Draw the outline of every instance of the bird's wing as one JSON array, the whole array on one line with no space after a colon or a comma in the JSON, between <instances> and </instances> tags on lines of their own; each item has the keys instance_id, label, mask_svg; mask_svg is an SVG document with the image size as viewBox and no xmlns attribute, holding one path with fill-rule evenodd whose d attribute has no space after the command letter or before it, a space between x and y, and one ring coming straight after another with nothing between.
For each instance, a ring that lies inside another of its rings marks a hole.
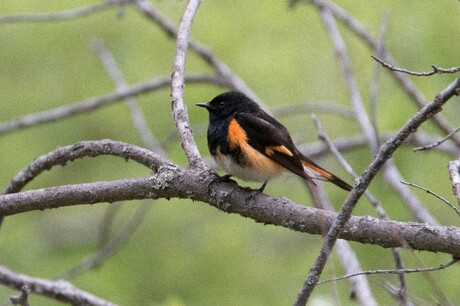
<instances>
[{"instance_id":1,"label":"bird's wing","mask_svg":"<svg viewBox=\"0 0 460 306\"><path fill-rule=\"evenodd\" d=\"M255 149L272 160L288 170L300 176L300 177L308 179L308 177L304 170L301 160L286 128L275 119L267 115L265 116L257 116L253 114L245 113L240 113L235 118L238 123L246 133L248 144Z\"/></svg>"},{"instance_id":2,"label":"bird's wing","mask_svg":"<svg viewBox=\"0 0 460 306\"><path fill-rule=\"evenodd\" d=\"M305 179L310 180L312 178L329 181L343 189L349 191L353 188L350 185L328 171L318 165L300 152L295 146L286 128L274 118L265 113L260 116L256 116L252 114L242 113L234 117L242 127L246 133L249 145L283 167Z\"/></svg>"}]
</instances>

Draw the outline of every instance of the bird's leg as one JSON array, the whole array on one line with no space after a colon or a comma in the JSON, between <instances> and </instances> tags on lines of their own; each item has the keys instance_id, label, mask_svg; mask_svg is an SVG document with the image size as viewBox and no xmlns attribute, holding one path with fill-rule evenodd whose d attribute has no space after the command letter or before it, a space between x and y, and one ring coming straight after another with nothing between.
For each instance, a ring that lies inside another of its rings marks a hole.
<instances>
[{"instance_id":1,"label":"bird's leg","mask_svg":"<svg viewBox=\"0 0 460 306\"><path fill-rule=\"evenodd\" d=\"M269 181L265 181L262 186L258 189L259 192L263 192L268 182Z\"/></svg>"},{"instance_id":2,"label":"bird's leg","mask_svg":"<svg viewBox=\"0 0 460 306\"><path fill-rule=\"evenodd\" d=\"M233 175L227 174L223 176L219 176L213 180L209 183L209 186L217 182L222 182L220 181L229 182L234 181L230 179L232 176Z\"/></svg>"}]
</instances>

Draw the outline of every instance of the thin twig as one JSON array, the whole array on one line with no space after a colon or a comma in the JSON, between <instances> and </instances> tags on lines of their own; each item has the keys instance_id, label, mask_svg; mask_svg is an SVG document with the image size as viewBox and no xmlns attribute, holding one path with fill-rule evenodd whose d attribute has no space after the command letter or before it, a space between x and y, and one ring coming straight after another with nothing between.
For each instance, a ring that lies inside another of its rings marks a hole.
<instances>
[{"instance_id":1,"label":"thin twig","mask_svg":"<svg viewBox=\"0 0 460 306\"><path fill-rule=\"evenodd\" d=\"M348 107L343 106L337 103L318 102L316 103L306 103L286 105L280 106L272 109L272 113L278 118L294 115L298 115L307 112L309 113L314 112L318 112L332 114L343 117L348 118L356 118L353 110Z\"/></svg>"},{"instance_id":2,"label":"thin twig","mask_svg":"<svg viewBox=\"0 0 460 306\"><path fill-rule=\"evenodd\" d=\"M261 99L248 87L243 80L239 77L222 61L208 48L196 40L190 38L188 47L197 54L207 63L216 70L220 78L224 79L226 85L235 90L242 92L260 105L266 110L268 109ZM134 3L145 16L154 22L170 37L174 39L177 37L178 30L172 22L158 13L155 9L150 1L142 0L134 0Z\"/></svg>"},{"instance_id":3,"label":"thin twig","mask_svg":"<svg viewBox=\"0 0 460 306\"><path fill-rule=\"evenodd\" d=\"M362 135L358 135L354 136L350 136L338 138L332 141L335 147L341 152L349 152L368 145L366 138ZM313 142L308 144L300 145L299 148L305 155L309 156L313 159L320 159L330 152L327 145L322 142ZM421 146L433 143L437 140L432 136L421 132L417 132L409 137L403 145ZM458 149L452 144L445 143L438 148L440 152L444 152L450 157L455 157L458 153ZM382 142L389 140L391 136L390 135L395 133L389 132L379 136Z\"/></svg>"},{"instance_id":4,"label":"thin twig","mask_svg":"<svg viewBox=\"0 0 460 306\"><path fill-rule=\"evenodd\" d=\"M385 179L395 191L397 195L401 197L404 203L409 209L416 221L429 224L436 225L440 225L440 222L425 208L423 204L408 186L400 184L399 182L404 180L404 178L400 172L393 159L390 157L382 168L383 174Z\"/></svg>"},{"instance_id":5,"label":"thin twig","mask_svg":"<svg viewBox=\"0 0 460 306\"><path fill-rule=\"evenodd\" d=\"M449 202L448 200L434 192L429 189L426 188L413 183L402 181L400 181L402 184L417 188L422 190L429 194L433 195L434 196L449 206L460 216L460 211Z\"/></svg>"},{"instance_id":6,"label":"thin twig","mask_svg":"<svg viewBox=\"0 0 460 306\"><path fill-rule=\"evenodd\" d=\"M320 8L326 8L341 22L350 30L358 36L373 52L378 53L379 47L379 43L359 21L346 11L333 2L324 0L305 0L306 3L312 4ZM426 98L423 94L408 77L404 74L389 70L391 75L398 83L403 90L415 103L421 110L426 104ZM438 127L440 129L446 133L446 134L453 130L449 122L442 116L438 115L431 118L431 119ZM389 53L384 49L380 57L389 63L394 63L395 61ZM452 138L457 147L460 147L460 136L454 135ZM294 0L291 2L295 3L300 0Z\"/></svg>"},{"instance_id":7,"label":"thin twig","mask_svg":"<svg viewBox=\"0 0 460 306\"><path fill-rule=\"evenodd\" d=\"M150 80L130 86L126 90L113 92L102 96L90 98L86 100L77 102L41 112L26 115L1 124L0 125L0 135L22 128L29 127L44 123L52 122L57 120L97 109L104 106L120 101L124 99L153 91L170 85L170 77L157 77ZM186 83L212 83L222 86L226 85L221 78L210 75L190 75L185 77Z\"/></svg>"},{"instance_id":8,"label":"thin twig","mask_svg":"<svg viewBox=\"0 0 460 306\"><path fill-rule=\"evenodd\" d=\"M320 13L324 24L333 43L335 52L338 58L340 59L348 91L352 104L354 113L362 132L366 137L372 152L376 152L378 149L378 143L375 136L375 131L369 118L366 114L366 110L363 102L352 70L350 61L345 43L339 31L333 15L326 9L319 8Z\"/></svg>"},{"instance_id":9,"label":"thin twig","mask_svg":"<svg viewBox=\"0 0 460 306\"><path fill-rule=\"evenodd\" d=\"M165 153L154 137L152 132L148 127L147 121L137 101L134 97L128 97L124 99L130 111L132 121L145 146L151 150L165 156ZM116 85L117 87L117 91L124 91L129 87L124 79L121 71L115 59L109 49L107 49L103 42L96 38L92 38L91 45L97 53L104 67Z\"/></svg>"},{"instance_id":10,"label":"thin twig","mask_svg":"<svg viewBox=\"0 0 460 306\"><path fill-rule=\"evenodd\" d=\"M107 207L107 208L102 219L98 228L97 239L97 245L98 249L100 249L110 241L110 238L111 228L114 220L120 211L122 206L121 203L114 203Z\"/></svg>"},{"instance_id":11,"label":"thin twig","mask_svg":"<svg viewBox=\"0 0 460 306\"><path fill-rule=\"evenodd\" d=\"M0 23L26 23L43 22L60 21L64 21L81 17L85 17L109 8L115 5L125 2L127 0L108 0L97 4L85 7L82 7L59 12L49 13L28 13L24 14L8 15L0 16Z\"/></svg>"},{"instance_id":12,"label":"thin twig","mask_svg":"<svg viewBox=\"0 0 460 306\"><path fill-rule=\"evenodd\" d=\"M378 96L380 73L380 68L378 64L374 64L374 72L371 84L369 89L370 95L370 113L369 117L375 133L375 137L377 142L377 146L380 146L380 142L377 121L377 108ZM382 17L379 32L378 40L379 46L377 52L379 55L382 54L385 48L385 35L387 30L388 24L388 13L385 12Z\"/></svg>"},{"instance_id":13,"label":"thin twig","mask_svg":"<svg viewBox=\"0 0 460 306\"><path fill-rule=\"evenodd\" d=\"M376 62L374 69L374 74L370 88L370 119L375 132L375 136L378 146L380 146L382 139L381 139L377 124L377 107L379 83L380 69L379 65ZM385 36L388 25L388 14L384 12L380 26L377 42L378 41L377 54L383 54L385 50ZM404 274L398 274L399 284L399 288L397 296L402 306L403 305L410 305L407 295L407 287ZM388 219L387 214L380 202L374 196L369 190L366 190L365 195L371 203L381 219ZM395 263L396 269L403 269L404 265L401 256L401 252L400 248L392 248L392 253ZM330 142L329 147L333 150L333 144ZM335 155L340 155L337 149ZM400 240L403 240L402 236ZM327 134L326 139L327 141Z\"/></svg>"},{"instance_id":14,"label":"thin twig","mask_svg":"<svg viewBox=\"0 0 460 306\"><path fill-rule=\"evenodd\" d=\"M429 272L441 270L451 266L456 263L457 263L459 259L454 259L449 262L445 264L442 264L438 266L425 268L403 269L388 269L370 270L346 275L318 282L317 285L324 284L329 282L333 282L361 275L387 274L403 274L410 273Z\"/></svg>"},{"instance_id":15,"label":"thin twig","mask_svg":"<svg viewBox=\"0 0 460 306\"><path fill-rule=\"evenodd\" d=\"M121 228L111 241L99 249L96 253L85 259L80 263L63 272L58 278L66 279L69 280L74 278L89 270L99 267L118 251L125 241L127 241L132 235L138 229L139 225L147 214L148 210L152 207L152 203L144 202L136 211L128 223Z\"/></svg>"},{"instance_id":16,"label":"thin twig","mask_svg":"<svg viewBox=\"0 0 460 306\"><path fill-rule=\"evenodd\" d=\"M429 150L439 146L444 142L447 140L460 130L460 127L458 127L458 128L449 133L448 135L432 144L426 146L418 147L414 148L413 151L420 151Z\"/></svg>"},{"instance_id":17,"label":"thin twig","mask_svg":"<svg viewBox=\"0 0 460 306\"><path fill-rule=\"evenodd\" d=\"M431 76L435 74L451 73L455 73L460 71L460 67L443 68L432 65L433 71L427 72L419 72L413 71L403 68L399 68L392 65L388 63L376 56L372 55L371 56L372 58L379 63L384 67L390 70L416 76Z\"/></svg>"}]
</instances>

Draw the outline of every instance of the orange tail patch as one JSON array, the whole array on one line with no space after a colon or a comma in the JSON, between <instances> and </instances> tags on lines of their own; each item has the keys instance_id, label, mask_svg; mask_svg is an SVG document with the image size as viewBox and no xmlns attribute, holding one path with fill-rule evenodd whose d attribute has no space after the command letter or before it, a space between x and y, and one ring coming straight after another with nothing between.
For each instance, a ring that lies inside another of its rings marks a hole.
<instances>
[{"instance_id":1,"label":"orange tail patch","mask_svg":"<svg viewBox=\"0 0 460 306\"><path fill-rule=\"evenodd\" d=\"M302 164L307 168L314 172L314 173L318 175L322 178L332 183L345 190L350 191L354 188L353 187L336 176L322 168L316 165L306 161L302 160L301 159Z\"/></svg>"}]
</instances>

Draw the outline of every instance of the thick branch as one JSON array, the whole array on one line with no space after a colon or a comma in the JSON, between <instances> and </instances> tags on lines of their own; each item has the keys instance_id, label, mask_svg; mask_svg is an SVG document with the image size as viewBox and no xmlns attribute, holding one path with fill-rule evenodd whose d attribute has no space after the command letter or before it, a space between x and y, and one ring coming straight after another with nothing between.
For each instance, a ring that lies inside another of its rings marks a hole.
<instances>
[{"instance_id":1,"label":"thick branch","mask_svg":"<svg viewBox=\"0 0 460 306\"><path fill-rule=\"evenodd\" d=\"M74 305L101 306L110 306L115 304L113 304L89 293L76 288L71 284L63 280L53 281L27 276L22 274L18 274L4 267L0 266L0 283L1 283L17 290L21 290L24 285L28 286L32 292L46 296L64 302Z\"/></svg>"},{"instance_id":2,"label":"thick branch","mask_svg":"<svg viewBox=\"0 0 460 306\"><path fill-rule=\"evenodd\" d=\"M285 198L274 198L261 193L256 194L231 182L215 182L215 175L204 171L186 170L170 165L160 168L156 174L149 178L60 186L5 195L0 196L0 215L14 215L20 213L74 205L139 199L180 198L186 198L207 203L223 211L230 213L236 213L261 223L282 226L297 231L319 235L323 233L324 228L329 228L338 214L297 204ZM449 253L456 257L460 257L460 229L453 227L432 226L419 223L401 222L380 220L367 216L362 217L351 217L340 234L343 239L378 245L386 248L395 247L408 247L415 250L420 250Z\"/></svg>"}]
</instances>

